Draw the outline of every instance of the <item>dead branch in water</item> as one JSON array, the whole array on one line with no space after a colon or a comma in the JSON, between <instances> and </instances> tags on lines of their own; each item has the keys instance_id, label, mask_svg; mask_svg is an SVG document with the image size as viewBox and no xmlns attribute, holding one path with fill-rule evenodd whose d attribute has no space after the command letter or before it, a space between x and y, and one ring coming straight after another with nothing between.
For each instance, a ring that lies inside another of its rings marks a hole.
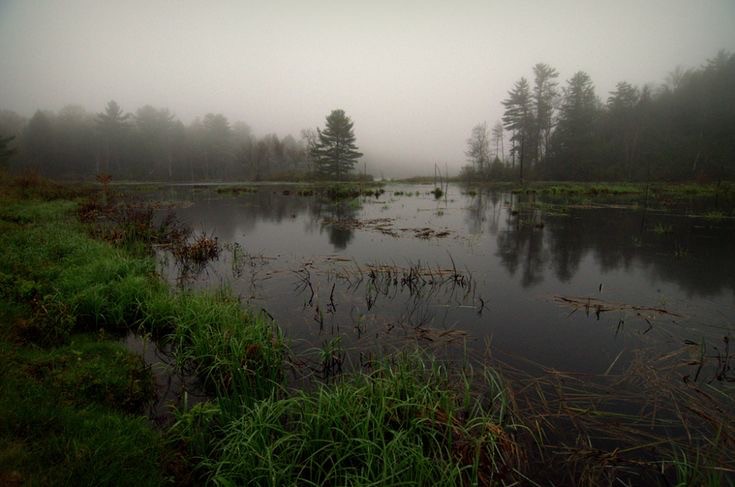
<instances>
[{"instance_id":1,"label":"dead branch in water","mask_svg":"<svg viewBox=\"0 0 735 487\"><path fill-rule=\"evenodd\" d=\"M631 310L640 313L653 313L659 315L671 316L680 318L684 316L668 310L664 308L644 306L622 303L607 302L598 298L588 297L569 297L556 295L552 298L559 304L573 308L575 311L582 309L588 313L591 311L599 315L600 313L612 311L622 311Z\"/></svg>"}]
</instances>

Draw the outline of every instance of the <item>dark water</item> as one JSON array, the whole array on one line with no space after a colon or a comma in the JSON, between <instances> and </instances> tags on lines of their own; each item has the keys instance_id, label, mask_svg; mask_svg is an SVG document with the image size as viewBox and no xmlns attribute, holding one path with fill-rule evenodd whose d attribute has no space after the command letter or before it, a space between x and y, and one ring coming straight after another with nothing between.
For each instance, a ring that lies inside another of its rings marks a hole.
<instances>
[{"instance_id":1,"label":"dark water","mask_svg":"<svg viewBox=\"0 0 735 487\"><path fill-rule=\"evenodd\" d=\"M461 186L450 186L446 197L436 201L426 185L390 185L381 197L364 197L351 202L334 203L315 196L299 196L294 187L261 186L257 192L232 196L201 188L172 188L149 196L176 203L176 215L196 229L216 236L226 247L219 259L200 271L182 275L165 253L159 255L162 273L173 284L198 288L230 287L247 305L273 315L298 353L337 344L354 364L368 353L415 343L459 354L479 355L489 350L522 367L530 361L550 368L596 374L625 367L635 349L646 348L662 353L679 348L688 341L722 349L722 339L735 331L735 226L732 218L709 219L686 216L687 207L669 213L612 205L591 208L579 205L547 206L541 197L486 191L468 195ZM597 313L598 299L614 309ZM576 308L561 298L583 298ZM590 307L578 306L588 298Z\"/></svg>"}]
</instances>

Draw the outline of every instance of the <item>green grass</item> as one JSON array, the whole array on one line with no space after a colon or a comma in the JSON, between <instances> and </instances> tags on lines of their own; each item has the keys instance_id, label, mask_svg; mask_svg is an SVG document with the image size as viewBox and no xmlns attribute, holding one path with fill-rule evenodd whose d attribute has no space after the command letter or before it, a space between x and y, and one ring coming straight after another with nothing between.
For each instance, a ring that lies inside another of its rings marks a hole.
<instances>
[{"instance_id":1,"label":"green grass","mask_svg":"<svg viewBox=\"0 0 735 487\"><path fill-rule=\"evenodd\" d=\"M450 380L450 373L437 362L416 353L403 355L394 360L375 364L372 372L351 375L334 384L319 386L312 392L297 391L284 397L274 396L246 407L235 414L221 410L217 404L201 406L181 415L176 427L182 439L197 450L192 453L201 456L207 480L219 485L461 485L473 485L510 479L520 460L514 436L517 429L511 422L505 389L496 376L489 372L483 378L482 395L470 394L470 375L463 376L465 381ZM218 432L207 440L201 430L210 430L214 424Z\"/></svg>"},{"instance_id":2,"label":"green grass","mask_svg":"<svg viewBox=\"0 0 735 487\"><path fill-rule=\"evenodd\" d=\"M0 262L0 293L18 301L33 301L37 303L32 322L28 326L27 337L37 337L40 344L62 343L71 333L102 328L112 332L121 332L142 327L158 336L171 334L181 361L217 389L229 389L233 384L240 390L249 382L258 390L262 380L276 378L280 373L282 355L279 335L272 323L245 312L235 300L224 294L175 294L156 276L153 259L147 256L136 256L86 236L83 226L74 219L69 203L36 203L28 201L22 208L18 206L18 214L25 215L24 224L5 224L6 230L0 237L0 246L6 250L6 258Z\"/></svg>"},{"instance_id":3,"label":"green grass","mask_svg":"<svg viewBox=\"0 0 735 487\"><path fill-rule=\"evenodd\" d=\"M41 335L64 337L74 330L127 329L141 317L141 305L151 294L165 292L165 287L154 278L154 264L152 259L133 257L103 242L96 241L87 236L70 211L74 207L67 202L38 203L28 201L14 213L23 217L22 223L1 225L0 245L6 252L0 264L0 293L19 301L38 301L49 305L36 307L37 323ZM10 206L3 213L11 212L16 209Z\"/></svg>"},{"instance_id":4,"label":"green grass","mask_svg":"<svg viewBox=\"0 0 735 487\"><path fill-rule=\"evenodd\" d=\"M0 411L0 485L160 485L165 481L162 437L142 414L152 395L151 377L140 358L130 354L116 343L87 334L73 336L67 345L51 348L41 348L18 341L13 328L29 315L26 306L0 300Z\"/></svg>"},{"instance_id":5,"label":"green grass","mask_svg":"<svg viewBox=\"0 0 735 487\"><path fill-rule=\"evenodd\" d=\"M699 452L689 456L683 452L678 452L670 462L674 469L675 475L675 487L682 487L695 486L710 487L731 486L735 485L735 480L724 471L717 468L719 462L713 461L705 457Z\"/></svg>"},{"instance_id":6,"label":"green grass","mask_svg":"<svg viewBox=\"0 0 735 487\"><path fill-rule=\"evenodd\" d=\"M368 197L373 196L377 198L385 192L383 188L383 183L370 181L357 182L353 181L331 182L321 181L323 182L314 182L308 185L300 186L296 187L293 193L299 196L312 196L316 195L332 201L351 200L361 196Z\"/></svg>"},{"instance_id":7,"label":"green grass","mask_svg":"<svg viewBox=\"0 0 735 487\"><path fill-rule=\"evenodd\" d=\"M0 195L0 365L0 484L17 483L48 485L159 485L166 481L168 447L164 445L162 432L154 430L143 409L154 398L150 370L117 343L115 336L140 328L172 343L176 358L185 370L200 376L211 393L236 396L243 402L270 395L281 379L284 350L280 334L271 321L246 313L228 293L196 294L171 292L156 274L153 259L148 253L138 254L92 238L75 216L76 203L62 200L21 199L6 192Z\"/></svg>"},{"instance_id":8,"label":"green grass","mask_svg":"<svg viewBox=\"0 0 735 487\"><path fill-rule=\"evenodd\" d=\"M243 310L239 302L226 292L211 294L193 294L189 293L172 296L165 294L156 295L146 303L144 324L147 328L172 330L167 338L173 345L178 364L185 370L200 377L211 392L217 395L238 395L250 399L265 397L282 382L282 367L285 354L285 348L278 329L266 317Z\"/></svg>"}]
</instances>

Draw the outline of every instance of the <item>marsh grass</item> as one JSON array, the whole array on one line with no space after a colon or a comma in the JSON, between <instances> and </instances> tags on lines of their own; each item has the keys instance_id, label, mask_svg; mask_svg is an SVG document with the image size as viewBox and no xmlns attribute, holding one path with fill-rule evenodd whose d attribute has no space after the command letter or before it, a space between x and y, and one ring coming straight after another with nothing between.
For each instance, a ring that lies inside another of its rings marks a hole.
<instances>
[{"instance_id":1,"label":"marsh grass","mask_svg":"<svg viewBox=\"0 0 735 487\"><path fill-rule=\"evenodd\" d=\"M690 215L706 215L710 213L727 215L732 214L735 203L735 182L723 182L719 184L711 184L688 182L656 182L652 183L632 182L572 182L534 181L522 184L518 183L496 182L477 183L466 187L468 192L483 189L489 191L509 191L515 195L541 197L545 204L552 204L561 208L569 206L594 206L607 205L624 206L632 208L653 208L684 213Z\"/></svg>"},{"instance_id":2,"label":"marsh grass","mask_svg":"<svg viewBox=\"0 0 735 487\"><path fill-rule=\"evenodd\" d=\"M379 198L385 191L381 183L369 182L363 182L359 183L351 182L333 182L331 183L320 183L311 185L308 187L299 189L294 193L300 196L318 196L332 201L351 200L360 197L372 197Z\"/></svg>"},{"instance_id":3,"label":"marsh grass","mask_svg":"<svg viewBox=\"0 0 735 487\"><path fill-rule=\"evenodd\" d=\"M524 459L514 437L521 428L513 424L504 388L497 376L488 371L475 377L485 384L480 393L471 392L469 385L473 380L469 371L462 376L465 380L455 381L444 365L415 351L374 363L369 372L343 376L343 380L328 385L324 384L309 392L304 391L275 395L246 407L237 414L225 413L215 405L194 409L181 415L177 427L186 443L197 446L209 481L223 485L458 485L488 485L513 479ZM219 432L207 443L192 425L219 425Z\"/></svg>"},{"instance_id":4,"label":"marsh grass","mask_svg":"<svg viewBox=\"0 0 735 487\"><path fill-rule=\"evenodd\" d=\"M278 328L265 316L244 311L239 302L224 290L220 293L206 294L185 293L172 297L162 294L149 300L142 326L156 330L167 330L166 339L172 345L174 356L179 367L188 373L198 376L209 391L216 396L239 395L253 399L265 397L281 383L285 347Z\"/></svg>"},{"instance_id":5,"label":"marsh grass","mask_svg":"<svg viewBox=\"0 0 735 487\"><path fill-rule=\"evenodd\" d=\"M692 364L705 358L693 344L662 355L651 350L633 351L627 366L595 375L567 373L554 370L541 370L531 378L528 371L515 371L507 364L502 366L507 378L524 386L515 391L516 414L537 429L538 447L529 449L528 475L535 479L545 479L555 485L732 485L735 477L735 405L732 385L724 380L717 380L715 371L709 376L694 377Z\"/></svg>"}]
</instances>

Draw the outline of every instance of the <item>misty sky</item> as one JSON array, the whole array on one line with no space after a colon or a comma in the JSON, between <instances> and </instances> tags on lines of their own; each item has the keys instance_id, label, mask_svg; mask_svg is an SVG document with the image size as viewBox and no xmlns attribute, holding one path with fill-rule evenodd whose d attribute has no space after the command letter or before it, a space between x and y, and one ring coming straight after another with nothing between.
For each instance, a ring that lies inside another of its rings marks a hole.
<instances>
[{"instance_id":1,"label":"misty sky","mask_svg":"<svg viewBox=\"0 0 735 487\"><path fill-rule=\"evenodd\" d=\"M490 126L502 115L501 101L519 76L531 77L531 65L543 61L557 68L565 82L577 69L589 72L603 101L617 81L660 84L675 66L697 67L722 48L735 52L735 0L579 1L303 1L34 1L0 1L0 107L29 116L38 108L57 110L68 103L79 104L91 111L101 111L108 100L115 99L127 111L147 104L170 108L185 123L208 112L222 112L232 121L245 120L259 136L271 132L297 135L302 128L320 126L331 109L343 108L354 121L358 145L367 154L368 164L384 170L386 175L431 174L434 161L456 168L465 163L465 142L473 125L486 120Z\"/></svg>"}]
</instances>

